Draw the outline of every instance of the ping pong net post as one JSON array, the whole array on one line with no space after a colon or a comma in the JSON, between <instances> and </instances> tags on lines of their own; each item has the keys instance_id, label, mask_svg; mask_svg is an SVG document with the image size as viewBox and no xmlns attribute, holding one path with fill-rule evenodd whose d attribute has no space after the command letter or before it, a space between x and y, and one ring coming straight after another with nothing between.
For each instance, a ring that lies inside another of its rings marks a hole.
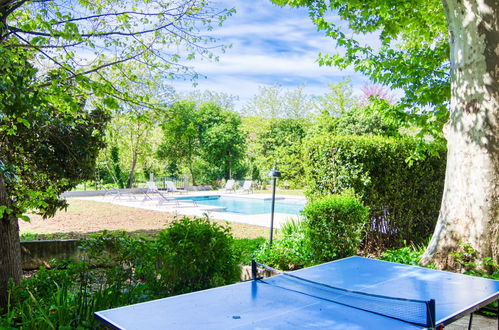
<instances>
[{"instance_id":1,"label":"ping pong net post","mask_svg":"<svg viewBox=\"0 0 499 330\"><path fill-rule=\"evenodd\" d=\"M258 272L257 263L253 258L251 265L251 279L253 280L257 280L262 279L262 277L258 277Z\"/></svg>"},{"instance_id":2,"label":"ping pong net post","mask_svg":"<svg viewBox=\"0 0 499 330\"><path fill-rule=\"evenodd\" d=\"M322 297L317 297L317 298L326 300L350 307L359 309L377 314L411 323L424 326L429 329L436 329L436 307L435 300L431 299L427 301L392 297L366 293L332 286L322 283L313 281L293 275L289 273L280 271L252 260L252 280L261 280L264 278L258 276L258 266L262 267L275 273L285 275L296 280L307 282L312 285L316 285L335 290L351 295L357 295L361 296L379 298L401 302L405 301L408 302L413 302L421 304L425 306L426 315L423 314L419 320L426 316L426 323L421 321L417 322L413 320L406 320L393 315L387 314L374 310L372 310L342 302L339 300L332 300Z\"/></svg>"}]
</instances>

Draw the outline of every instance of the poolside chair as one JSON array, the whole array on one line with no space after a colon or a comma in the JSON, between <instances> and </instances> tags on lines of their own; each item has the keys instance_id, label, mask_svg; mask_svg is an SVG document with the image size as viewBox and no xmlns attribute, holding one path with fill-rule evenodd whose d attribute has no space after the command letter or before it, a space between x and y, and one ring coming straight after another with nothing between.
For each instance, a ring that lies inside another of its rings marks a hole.
<instances>
[{"instance_id":1,"label":"poolside chair","mask_svg":"<svg viewBox=\"0 0 499 330\"><path fill-rule=\"evenodd\" d=\"M171 204L176 207L186 206L185 205L181 205L178 199L172 197L168 197L166 196L159 190L154 182L146 182L147 189L144 195L143 203L144 202L148 200L158 200L158 205ZM192 202L194 206L198 207L196 201L192 200L181 200L184 202ZM151 195L156 193L157 197L158 198L153 198Z\"/></svg>"},{"instance_id":2,"label":"poolside chair","mask_svg":"<svg viewBox=\"0 0 499 330\"><path fill-rule=\"evenodd\" d=\"M226 181L226 184L224 188L218 190L218 191L223 192L235 191L234 184L235 186L235 180L231 179L230 179Z\"/></svg>"},{"instance_id":3,"label":"poolside chair","mask_svg":"<svg viewBox=\"0 0 499 330\"><path fill-rule=\"evenodd\" d=\"M104 197L110 196L114 196L113 199L121 199L122 197L126 197L129 199L136 199L135 195L134 195L130 193L123 193L119 191L119 190L112 186L111 187L110 189L106 188L104 185L100 184L98 185L102 188L100 189L105 191Z\"/></svg>"},{"instance_id":4,"label":"poolside chair","mask_svg":"<svg viewBox=\"0 0 499 330\"><path fill-rule=\"evenodd\" d=\"M248 192L253 192L252 185L252 180L246 180L245 182L244 180L243 186L235 192L241 193L244 192L250 193Z\"/></svg>"},{"instance_id":5,"label":"poolside chair","mask_svg":"<svg viewBox=\"0 0 499 330\"><path fill-rule=\"evenodd\" d=\"M171 181L165 181L165 184L167 188L167 191L170 192L187 193L187 191L182 189L177 189L173 182Z\"/></svg>"}]
</instances>

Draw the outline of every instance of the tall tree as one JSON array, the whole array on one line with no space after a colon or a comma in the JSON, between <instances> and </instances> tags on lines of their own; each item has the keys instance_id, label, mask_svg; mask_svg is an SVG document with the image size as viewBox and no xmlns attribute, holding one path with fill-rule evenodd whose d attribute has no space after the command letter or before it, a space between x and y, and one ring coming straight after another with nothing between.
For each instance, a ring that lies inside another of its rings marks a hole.
<instances>
[{"instance_id":1,"label":"tall tree","mask_svg":"<svg viewBox=\"0 0 499 330\"><path fill-rule=\"evenodd\" d=\"M171 164L177 165L181 165L188 168L194 185L196 184L196 179L194 171L194 162L195 158L199 153L199 132L197 127L196 108L195 102L191 101L180 101L174 103L167 111L167 116L161 126L163 133L163 139L161 144L158 148L157 153L158 157L167 161Z\"/></svg>"},{"instance_id":2,"label":"tall tree","mask_svg":"<svg viewBox=\"0 0 499 330\"><path fill-rule=\"evenodd\" d=\"M435 232L423 259L424 264L434 261L440 268L453 267L449 251L458 249L460 243L469 243L477 252L479 258L489 257L499 263L499 141L498 137L499 99L499 55L496 50L499 37L499 4L497 0L476 1L472 0L451 1L421 0L406 0L394 2L386 0L363 1L349 0L326 1L308 0L272 0L280 5L306 6L315 24L328 35L336 39L339 46L346 47L344 55L322 55L319 62L344 68L350 65L367 75L376 83L404 89L405 94L395 109L401 119L413 121L421 126L421 135L431 133L438 138L446 121L445 136L448 148L446 179L441 209ZM371 33L377 31L382 45L378 51L355 40L355 34ZM346 33L340 22L331 22L333 11L348 24L350 31Z\"/></svg>"},{"instance_id":3,"label":"tall tree","mask_svg":"<svg viewBox=\"0 0 499 330\"><path fill-rule=\"evenodd\" d=\"M158 156L171 163L175 163L189 169L194 183L198 176L206 180L231 177L232 171L240 166L245 150L245 136L241 128L241 120L238 114L221 108L218 104L207 102L198 105L193 101L184 100L174 103L170 108L166 119L162 125L163 133L163 141L158 150Z\"/></svg>"},{"instance_id":4,"label":"tall tree","mask_svg":"<svg viewBox=\"0 0 499 330\"><path fill-rule=\"evenodd\" d=\"M21 252L19 238L18 218L27 219L23 214L27 212L35 212L45 217L53 215L56 210L67 206L66 201L59 199L59 194L74 187L81 181L92 177L98 151L103 145L103 130L108 118L104 111L97 109L90 111L84 109L85 100L74 91L70 85L58 84L65 92L55 92L51 89L37 88L35 84L37 71L24 57L11 58L4 59L0 72L2 79L0 86L0 267L0 310L5 306L7 299L7 287L8 279L19 280L21 276Z\"/></svg>"},{"instance_id":5,"label":"tall tree","mask_svg":"<svg viewBox=\"0 0 499 330\"><path fill-rule=\"evenodd\" d=\"M282 179L290 181L298 186L303 184L299 181L303 178L304 172L302 157L302 141L306 135L303 120L284 118L286 119L279 118L268 121L265 125L265 129L259 134L257 138L259 153L257 159L261 172L265 172L272 167L274 163L278 166L282 173Z\"/></svg>"},{"instance_id":6,"label":"tall tree","mask_svg":"<svg viewBox=\"0 0 499 330\"><path fill-rule=\"evenodd\" d=\"M241 168L241 163L245 154L245 135L241 128L242 124L241 118L237 113L223 109L217 104L206 102L200 105L197 115L198 119L198 127L200 135L201 157L209 166L212 170L216 168L218 173L213 173L214 179L222 177L226 179L232 178L235 169Z\"/></svg>"},{"instance_id":7,"label":"tall tree","mask_svg":"<svg viewBox=\"0 0 499 330\"><path fill-rule=\"evenodd\" d=\"M115 89L122 94L127 94L127 98L123 100L118 100L118 106L113 112L113 118L107 130L107 141L110 148L117 148L120 152L119 165L128 171L126 182L126 187L131 188L135 180L135 175L137 168L144 168L144 163L154 161L156 148L159 144L161 133L159 126L165 115L165 104L170 104L174 97L174 89L167 85L166 81L151 74L145 65L130 65L126 63L117 65L111 70L105 70ZM139 103L127 101L138 99L142 97L147 97L147 103ZM101 157L104 163L108 164L113 161L107 157ZM102 154L107 155L111 154L107 149ZM123 76L130 77L122 80ZM116 183L122 181L117 178Z\"/></svg>"},{"instance_id":8,"label":"tall tree","mask_svg":"<svg viewBox=\"0 0 499 330\"><path fill-rule=\"evenodd\" d=\"M0 308L4 306L7 281L11 278L17 281L20 276L20 249L17 219L27 210L49 215L66 204L58 198L60 193L73 187L79 181L89 177L89 169L93 167L97 151L102 145L100 132L105 122L105 115L99 110L92 113L89 108L117 107L117 100L125 99L136 104L147 103L147 96L132 97L126 93L120 93L104 73L104 69L125 62L147 63L150 69L168 77L194 73L180 60L191 59L197 54L213 57L211 39L201 35L202 29L221 22L231 11L215 11L208 7L205 0L175 1L158 1L126 0L59 2L51 0L0 0L0 55L2 59L1 71L0 134L1 160L0 181Z\"/></svg>"}]
</instances>

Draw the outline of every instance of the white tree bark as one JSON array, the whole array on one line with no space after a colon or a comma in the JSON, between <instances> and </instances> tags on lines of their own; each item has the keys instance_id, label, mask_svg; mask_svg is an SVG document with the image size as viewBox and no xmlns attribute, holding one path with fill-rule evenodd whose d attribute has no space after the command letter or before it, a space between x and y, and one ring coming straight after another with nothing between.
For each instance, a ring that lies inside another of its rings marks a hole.
<instances>
[{"instance_id":1,"label":"white tree bark","mask_svg":"<svg viewBox=\"0 0 499 330\"><path fill-rule=\"evenodd\" d=\"M499 128L499 0L443 0L449 31L451 70L451 107L450 119L445 132L448 145L448 155L444 193L439 217L433 237L422 259L423 264L435 262L438 268L456 268L449 253L458 249L460 244L470 244L477 253L479 261L485 257L489 257L499 263Z\"/></svg>"}]
</instances>

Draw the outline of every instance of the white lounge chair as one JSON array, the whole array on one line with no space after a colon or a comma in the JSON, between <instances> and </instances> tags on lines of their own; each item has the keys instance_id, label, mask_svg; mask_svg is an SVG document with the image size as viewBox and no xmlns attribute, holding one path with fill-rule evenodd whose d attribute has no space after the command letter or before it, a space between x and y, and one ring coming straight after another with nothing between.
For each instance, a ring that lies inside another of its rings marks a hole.
<instances>
[{"instance_id":1,"label":"white lounge chair","mask_svg":"<svg viewBox=\"0 0 499 330\"><path fill-rule=\"evenodd\" d=\"M158 205L168 204L172 204L176 207L180 207L182 206L177 198L169 197L166 196L159 190L154 182L146 182L147 189L144 195L143 203L144 201L157 199L158 201ZM194 206L198 206L197 205L196 201L192 200L181 200L184 202L192 202ZM153 198L150 194L157 194L158 198Z\"/></svg>"},{"instance_id":2,"label":"white lounge chair","mask_svg":"<svg viewBox=\"0 0 499 330\"><path fill-rule=\"evenodd\" d=\"M230 179L226 181L226 183L225 187L218 190L218 191L223 192L235 191L234 184L235 186L235 180L231 179Z\"/></svg>"},{"instance_id":3,"label":"white lounge chair","mask_svg":"<svg viewBox=\"0 0 499 330\"><path fill-rule=\"evenodd\" d=\"M173 182L171 181L165 181L165 184L167 188L167 191L170 192L186 193L186 191L185 190L177 189Z\"/></svg>"},{"instance_id":4,"label":"white lounge chair","mask_svg":"<svg viewBox=\"0 0 499 330\"><path fill-rule=\"evenodd\" d=\"M136 199L135 195L134 195L130 193L123 193L119 191L119 190L112 186L109 189L104 186L105 185L99 184L101 188L101 189L105 191L104 197L110 196L114 196L113 199L121 199L122 197L126 197L129 199Z\"/></svg>"},{"instance_id":5,"label":"white lounge chair","mask_svg":"<svg viewBox=\"0 0 499 330\"><path fill-rule=\"evenodd\" d=\"M244 180L243 186L235 192L241 193L245 192L250 193L248 192L253 192L252 185L252 180L246 180L245 182Z\"/></svg>"}]
</instances>

